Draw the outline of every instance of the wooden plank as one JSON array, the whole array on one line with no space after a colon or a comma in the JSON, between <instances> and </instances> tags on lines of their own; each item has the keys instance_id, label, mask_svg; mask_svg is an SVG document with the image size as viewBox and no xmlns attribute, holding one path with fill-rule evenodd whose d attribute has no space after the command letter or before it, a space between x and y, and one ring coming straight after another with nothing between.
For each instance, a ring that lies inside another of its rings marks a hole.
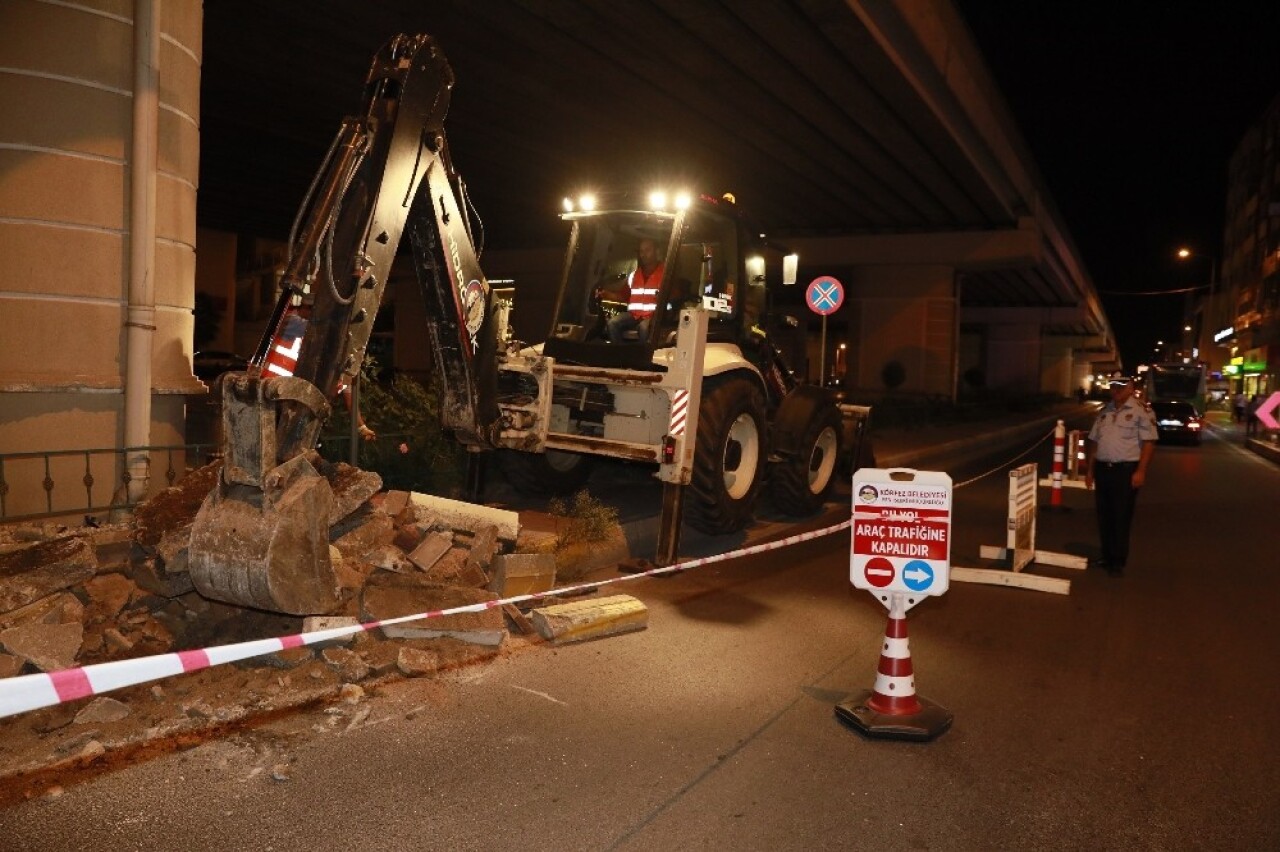
<instances>
[{"instance_id":1,"label":"wooden plank","mask_svg":"<svg viewBox=\"0 0 1280 852\"><path fill-rule=\"evenodd\" d=\"M980 558L992 560L1003 561L1007 560L1009 552L1005 547L981 545L979 554Z\"/></svg>"},{"instance_id":2,"label":"wooden plank","mask_svg":"<svg viewBox=\"0 0 1280 852\"><path fill-rule=\"evenodd\" d=\"M638 631L647 628L648 608L636 598L626 595L617 595L604 598L571 602L532 610L532 620L540 635L556 644L575 642Z\"/></svg>"},{"instance_id":3,"label":"wooden plank","mask_svg":"<svg viewBox=\"0 0 1280 852\"><path fill-rule=\"evenodd\" d=\"M1042 565L1084 570L1088 567L1088 561L1086 557L1047 551L1035 550L1033 562ZM979 554L981 558L996 561L1008 561L1009 552L1007 548L982 545Z\"/></svg>"},{"instance_id":4,"label":"wooden plank","mask_svg":"<svg viewBox=\"0 0 1280 852\"><path fill-rule=\"evenodd\" d=\"M1087 569L1088 565L1087 558L1075 555L1037 550L1035 554L1035 560L1038 564L1081 570Z\"/></svg>"},{"instance_id":5,"label":"wooden plank","mask_svg":"<svg viewBox=\"0 0 1280 852\"><path fill-rule=\"evenodd\" d=\"M1015 587L1066 595L1070 593L1070 580L1037 576L1021 572L1014 572L996 569L982 569L951 566L949 575L950 579L955 581Z\"/></svg>"}]
</instances>

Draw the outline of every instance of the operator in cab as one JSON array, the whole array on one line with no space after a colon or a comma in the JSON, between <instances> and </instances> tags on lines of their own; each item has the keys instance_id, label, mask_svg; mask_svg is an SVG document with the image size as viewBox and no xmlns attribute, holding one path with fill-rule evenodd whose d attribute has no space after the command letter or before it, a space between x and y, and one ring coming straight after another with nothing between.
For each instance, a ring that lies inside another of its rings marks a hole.
<instances>
[{"instance_id":1,"label":"operator in cab","mask_svg":"<svg viewBox=\"0 0 1280 852\"><path fill-rule=\"evenodd\" d=\"M664 265L659 260L656 242L649 238L642 238L637 245L637 267L627 278L629 293L627 310L610 320L607 327L608 340L612 343L623 343L627 332L635 331L641 341L647 339L650 322L658 306L664 273Z\"/></svg>"}]
</instances>

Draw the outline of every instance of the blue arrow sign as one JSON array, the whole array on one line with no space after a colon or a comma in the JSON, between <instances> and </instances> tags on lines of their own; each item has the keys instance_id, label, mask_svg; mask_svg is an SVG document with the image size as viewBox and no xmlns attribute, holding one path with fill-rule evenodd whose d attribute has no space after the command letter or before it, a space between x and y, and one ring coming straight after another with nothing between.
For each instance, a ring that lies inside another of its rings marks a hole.
<instances>
[{"instance_id":1,"label":"blue arrow sign","mask_svg":"<svg viewBox=\"0 0 1280 852\"><path fill-rule=\"evenodd\" d=\"M823 276L812 281L809 285L806 292L806 300L809 307L812 311L820 315L825 316L834 312L839 308L843 301L844 294L842 284L836 279L829 276Z\"/></svg>"},{"instance_id":2,"label":"blue arrow sign","mask_svg":"<svg viewBox=\"0 0 1280 852\"><path fill-rule=\"evenodd\" d=\"M904 583L911 591L923 592L933 584L935 576L933 566L922 560L913 560L904 566L902 574Z\"/></svg>"}]
</instances>

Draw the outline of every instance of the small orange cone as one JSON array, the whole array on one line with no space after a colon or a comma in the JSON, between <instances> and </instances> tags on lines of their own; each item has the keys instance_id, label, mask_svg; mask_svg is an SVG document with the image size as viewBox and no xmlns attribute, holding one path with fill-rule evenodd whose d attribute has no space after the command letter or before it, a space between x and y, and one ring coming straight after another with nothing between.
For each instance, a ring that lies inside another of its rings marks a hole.
<instances>
[{"instance_id":1,"label":"small orange cone","mask_svg":"<svg viewBox=\"0 0 1280 852\"><path fill-rule=\"evenodd\" d=\"M949 729L953 716L946 709L916 694L902 594L894 594L878 665L874 689L862 691L835 706L838 719L870 737L929 741Z\"/></svg>"}]
</instances>

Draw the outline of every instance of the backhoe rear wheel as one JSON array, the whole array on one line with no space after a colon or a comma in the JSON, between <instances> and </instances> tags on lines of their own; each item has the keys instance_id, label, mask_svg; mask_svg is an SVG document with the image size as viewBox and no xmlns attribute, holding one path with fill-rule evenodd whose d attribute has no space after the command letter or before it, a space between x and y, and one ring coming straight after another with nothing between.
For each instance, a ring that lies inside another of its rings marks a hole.
<instances>
[{"instance_id":1,"label":"backhoe rear wheel","mask_svg":"<svg viewBox=\"0 0 1280 852\"><path fill-rule=\"evenodd\" d=\"M594 459L585 454L555 450L548 450L542 453L535 453L512 450L499 451L500 463L504 476L511 485L523 494L538 496L563 496L572 494L585 487L594 466Z\"/></svg>"},{"instance_id":2,"label":"backhoe rear wheel","mask_svg":"<svg viewBox=\"0 0 1280 852\"><path fill-rule=\"evenodd\" d=\"M842 427L840 411L832 406L824 406L818 410L804 431L796 458L776 464L773 469L771 487L773 502L778 510L788 515L799 516L811 514L823 506L834 482L838 466Z\"/></svg>"},{"instance_id":3,"label":"backhoe rear wheel","mask_svg":"<svg viewBox=\"0 0 1280 852\"><path fill-rule=\"evenodd\" d=\"M765 446L765 406L763 393L757 383L739 375L708 383L704 388L700 409L695 457L689 493L685 508L686 518L695 529L708 534L723 534L741 529L750 521L762 482L767 452Z\"/></svg>"}]
</instances>

